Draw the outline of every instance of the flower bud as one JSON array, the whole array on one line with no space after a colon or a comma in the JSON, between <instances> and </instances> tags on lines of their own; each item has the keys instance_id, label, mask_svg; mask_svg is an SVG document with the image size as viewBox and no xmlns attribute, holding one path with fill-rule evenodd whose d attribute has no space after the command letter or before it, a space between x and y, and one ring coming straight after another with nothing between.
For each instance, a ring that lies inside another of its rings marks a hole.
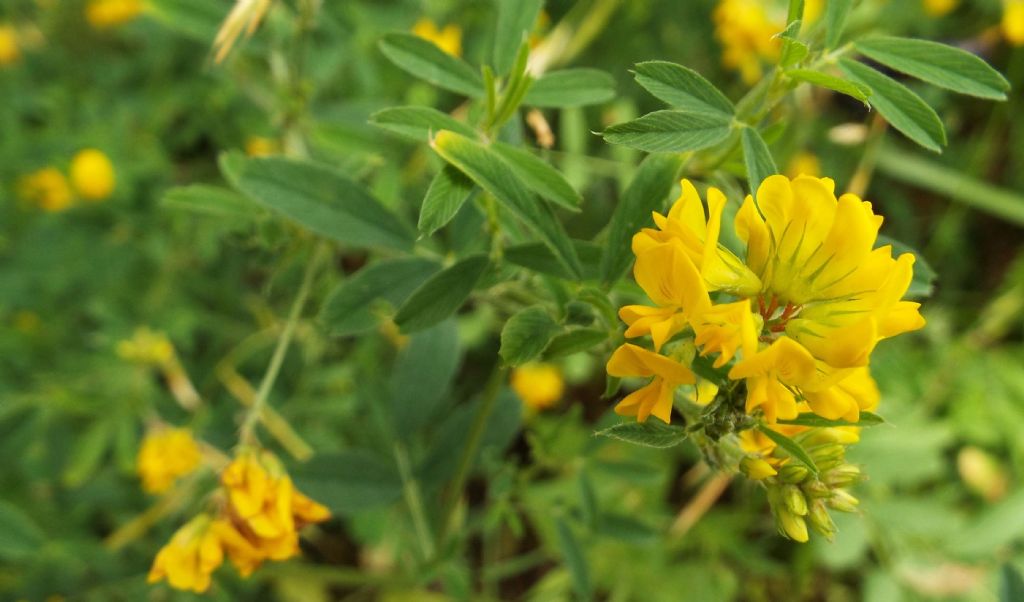
<instances>
[{"instance_id":1,"label":"flower bud","mask_svg":"<svg viewBox=\"0 0 1024 602\"><path fill-rule=\"evenodd\" d=\"M806 482L801 486L805 495L811 498L827 498L831 496L832 492L830 488L822 482L817 480Z\"/></svg>"},{"instance_id":2,"label":"flower bud","mask_svg":"<svg viewBox=\"0 0 1024 602\"><path fill-rule=\"evenodd\" d=\"M779 471L779 477L782 482L789 484L797 484L803 482L809 474L809 470L803 465L794 463L783 466Z\"/></svg>"},{"instance_id":3,"label":"flower bud","mask_svg":"<svg viewBox=\"0 0 1024 602\"><path fill-rule=\"evenodd\" d=\"M802 517L808 513L808 508L806 499L799 487L792 485L785 485L782 491L782 499L787 509L794 514Z\"/></svg>"},{"instance_id":4,"label":"flower bud","mask_svg":"<svg viewBox=\"0 0 1024 602\"><path fill-rule=\"evenodd\" d=\"M976 447L969 446L960 450L957 457L957 463L958 471L968 489L990 501L995 501L1005 496L1007 489L1007 477L1005 471L996 459L984 451Z\"/></svg>"},{"instance_id":5,"label":"flower bud","mask_svg":"<svg viewBox=\"0 0 1024 602\"><path fill-rule=\"evenodd\" d=\"M768 477L776 475L777 471L767 461L755 456L746 456L740 462L740 470L749 478L755 480L762 480Z\"/></svg>"},{"instance_id":6,"label":"flower bud","mask_svg":"<svg viewBox=\"0 0 1024 602\"><path fill-rule=\"evenodd\" d=\"M859 500L845 490L841 489L835 489L831 498L830 497L827 502L829 506L838 511L850 513L856 512Z\"/></svg>"},{"instance_id":7,"label":"flower bud","mask_svg":"<svg viewBox=\"0 0 1024 602\"><path fill-rule=\"evenodd\" d=\"M802 543L807 542L809 538L806 523L802 517L789 512L786 508L779 507L776 512L777 526L781 534L789 538Z\"/></svg>"},{"instance_id":8,"label":"flower bud","mask_svg":"<svg viewBox=\"0 0 1024 602\"><path fill-rule=\"evenodd\" d=\"M825 477L825 481L830 487L837 488L847 487L861 480L863 476L859 467L851 464L843 464L829 471Z\"/></svg>"},{"instance_id":9,"label":"flower bud","mask_svg":"<svg viewBox=\"0 0 1024 602\"><path fill-rule=\"evenodd\" d=\"M834 538L835 530L835 525L830 516L824 502L820 499L816 499L811 504L807 518L812 528L818 533L830 541Z\"/></svg>"},{"instance_id":10,"label":"flower bud","mask_svg":"<svg viewBox=\"0 0 1024 602\"><path fill-rule=\"evenodd\" d=\"M819 467L823 464L837 459L841 459L845 457L845 448L842 444L836 443L831 443L814 448L809 451L812 458Z\"/></svg>"}]
</instances>

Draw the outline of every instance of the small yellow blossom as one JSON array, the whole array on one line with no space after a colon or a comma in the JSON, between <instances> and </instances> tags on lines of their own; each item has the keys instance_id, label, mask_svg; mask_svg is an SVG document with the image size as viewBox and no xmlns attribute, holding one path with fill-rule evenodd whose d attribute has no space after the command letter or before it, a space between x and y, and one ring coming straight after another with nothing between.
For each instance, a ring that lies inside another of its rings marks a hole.
<instances>
[{"instance_id":1,"label":"small yellow blossom","mask_svg":"<svg viewBox=\"0 0 1024 602\"><path fill-rule=\"evenodd\" d=\"M118 356L125 360L146 364L159 365L167 365L174 358L174 349L171 343L164 333L153 331L146 327L139 327L134 333L132 338L120 341L116 349Z\"/></svg>"},{"instance_id":2,"label":"small yellow blossom","mask_svg":"<svg viewBox=\"0 0 1024 602\"><path fill-rule=\"evenodd\" d=\"M189 430L177 428L161 428L147 434L142 443L137 460L137 472L141 478L144 490L152 494L162 493L170 489L177 479L192 472L199 466L201 459L200 449Z\"/></svg>"},{"instance_id":3,"label":"small yellow blossom","mask_svg":"<svg viewBox=\"0 0 1024 602\"><path fill-rule=\"evenodd\" d=\"M814 177L819 177L821 173L821 167L820 162L817 156L811 153L805 152L800 152L793 156L786 168L786 175L792 179L802 175Z\"/></svg>"},{"instance_id":4,"label":"small yellow blossom","mask_svg":"<svg viewBox=\"0 0 1024 602\"><path fill-rule=\"evenodd\" d=\"M25 200L36 205L47 212L59 212L65 210L71 206L74 200L71 188L66 177L56 168L48 167L22 177L19 183L19 196Z\"/></svg>"},{"instance_id":5,"label":"small yellow blossom","mask_svg":"<svg viewBox=\"0 0 1024 602\"><path fill-rule=\"evenodd\" d=\"M16 63L19 59L21 54L16 31L12 26L5 24L0 24L0 67L4 67Z\"/></svg>"},{"instance_id":6,"label":"small yellow blossom","mask_svg":"<svg viewBox=\"0 0 1024 602\"><path fill-rule=\"evenodd\" d=\"M171 586L180 590L202 593L208 590L211 582L211 574L223 563L224 553L217 531L213 529L214 521L206 514L198 516L177 531L169 543L158 552L148 576L147 581L152 584L166 579Z\"/></svg>"},{"instance_id":7,"label":"small yellow blossom","mask_svg":"<svg viewBox=\"0 0 1024 602\"><path fill-rule=\"evenodd\" d=\"M86 149L77 153L72 160L70 170L71 181L79 196L90 201L100 201L109 197L113 192L116 180L113 166L109 158L102 152L96 149Z\"/></svg>"},{"instance_id":8,"label":"small yellow blossom","mask_svg":"<svg viewBox=\"0 0 1024 602\"><path fill-rule=\"evenodd\" d=\"M763 459L756 456L745 456L740 463L740 470L749 478L755 480L762 480L778 474L776 469L769 463Z\"/></svg>"},{"instance_id":9,"label":"small yellow blossom","mask_svg":"<svg viewBox=\"0 0 1024 602\"><path fill-rule=\"evenodd\" d=\"M763 0L720 0L712 16L715 24L715 36L723 46L722 64L727 68L738 71L746 84L754 84L762 76L762 61L775 61L779 55L781 44L773 36L784 29L785 24L769 15Z\"/></svg>"},{"instance_id":10,"label":"small yellow blossom","mask_svg":"<svg viewBox=\"0 0 1024 602\"><path fill-rule=\"evenodd\" d=\"M115 27L134 20L143 10L142 0L91 0L86 7L86 18L90 25L97 29Z\"/></svg>"},{"instance_id":11,"label":"small yellow blossom","mask_svg":"<svg viewBox=\"0 0 1024 602\"><path fill-rule=\"evenodd\" d=\"M675 389L679 385L696 383L695 375L685 366L674 360L626 342L613 353L607 364L607 372L614 377L653 377L649 384L626 396L614 409L617 414L627 416L636 416L639 422L645 422L651 414L666 423L670 423Z\"/></svg>"},{"instance_id":12,"label":"small yellow blossom","mask_svg":"<svg viewBox=\"0 0 1024 602\"><path fill-rule=\"evenodd\" d=\"M542 410L550 407L557 403L562 397L564 389L564 382L561 371L556 365L545 363L529 363L515 369L512 373L511 380L511 385L513 389L527 407L536 411Z\"/></svg>"},{"instance_id":13,"label":"small yellow blossom","mask_svg":"<svg viewBox=\"0 0 1024 602\"><path fill-rule=\"evenodd\" d=\"M266 137L256 136L251 136L246 139L245 148L246 154L252 157L261 157L270 156L278 152L278 146L275 140Z\"/></svg>"},{"instance_id":14,"label":"small yellow blossom","mask_svg":"<svg viewBox=\"0 0 1024 602\"><path fill-rule=\"evenodd\" d=\"M1004 10L1001 25L1004 37L1011 45L1018 46L1024 45L1024 0L1005 0Z\"/></svg>"},{"instance_id":15,"label":"small yellow blossom","mask_svg":"<svg viewBox=\"0 0 1024 602\"><path fill-rule=\"evenodd\" d=\"M960 3L960 0L922 0L924 10L927 15L934 17L941 17L955 10Z\"/></svg>"},{"instance_id":16,"label":"small yellow blossom","mask_svg":"<svg viewBox=\"0 0 1024 602\"><path fill-rule=\"evenodd\" d=\"M965 484L972 491L980 495L990 502L995 502L1006 495L1008 488L1008 478L1006 472L995 457L979 448L972 446L968 446L960 450L957 457L957 465L958 471Z\"/></svg>"},{"instance_id":17,"label":"small yellow blossom","mask_svg":"<svg viewBox=\"0 0 1024 602\"><path fill-rule=\"evenodd\" d=\"M433 43L445 52L456 57L460 57L462 53L462 31L460 27L453 24L449 24L440 29L433 21L425 17L415 23L412 29L412 33L420 37Z\"/></svg>"}]
</instances>

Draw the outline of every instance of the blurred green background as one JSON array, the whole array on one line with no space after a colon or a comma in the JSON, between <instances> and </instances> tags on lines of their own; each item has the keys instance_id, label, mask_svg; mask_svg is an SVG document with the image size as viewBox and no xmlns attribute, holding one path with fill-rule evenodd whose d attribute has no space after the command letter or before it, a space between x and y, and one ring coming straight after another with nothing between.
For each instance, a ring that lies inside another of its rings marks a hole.
<instances>
[{"instance_id":1,"label":"blurred green background","mask_svg":"<svg viewBox=\"0 0 1024 602\"><path fill-rule=\"evenodd\" d=\"M147 419L190 425L201 438L225 450L234 445L239 404L227 390L232 372L257 382L301 274L308 235L254 207L200 207L162 198L171 185L220 182L216 161L221 151L283 144L282 131L301 131L312 157L345 170L411 222L430 177L431 156L366 124L371 112L401 103L456 109L457 100L407 76L385 60L375 44L385 31L409 30L422 16L461 27L464 56L484 57L491 45L495 11L491 1L325 1L315 24L296 35L293 3L278 3L259 32L221 65L211 59L210 44L231 3L212 0L151 0L136 17L117 23L90 23L87 1L5 0L0 8L0 461L0 600L186 600L193 596L144 584L151 558L194 506L171 509L148 528L113 546L109 537L153 505L135 477L135 456ZM865 146L872 118L857 101L804 90L787 127L771 145L780 166L806 152L844 189L859 164L873 174L865 195L887 219L882 233L915 247L937 275L924 332L883 343L873 364L888 425L865 432L851 459L864 464L871 479L859 487L863 516L840 516L838 541L796 545L776 535L761 491L735 483L687 530L672 527L710 481L692 447L653 451L591 437L610 418L603 392L603 357L578 353L561 365L569 388L557 407L534 416L505 398L502 427L489 430L480 476L470 487L482 531L498 532L497 544L482 536L468 562L443 563L432 576L456 591L479 574L497 599L570 600L581 571L605 600L998 600L1004 565L1024 562L1024 255L1024 50L1002 38L1000 0L963 1L944 17L928 14L917 0L865 1L859 27L944 41L978 52L1014 83L1008 103L994 103L915 86L944 120L951 143L942 155L930 155L891 133ZM272 403L318 452L317 460L289 467L299 483L338 514L305 543L305 561L263 568L247 581L221 570L208 598L223 600L443 600L403 569L412 531L398 501L402 490L387 457L390 444L368 433L393 349L386 332L332 339L312 315L302 322ZM708 1L636 0L617 2L550 0L545 7L551 23L608 4L613 10L572 65L605 69L617 79L617 99L598 107L547 112L557 143L550 156L585 197L584 212L566 224L573 236L589 239L599 232L641 156L609 145L590 132L660 107L633 82L629 70L638 61L663 58L695 68L736 99L746 90L738 75L722 68ZM26 177L50 167L69 175L74 154L91 147L109 156L117 180L112 195L100 201L75 200L63 211L47 211L25 192ZM167 334L204 403L194 415L183 411L154 372L119 358L115 347L142 325ZM494 360L499 319L484 308L458 317L461 374L452 389L469 394ZM339 252L331 277L316 285L315 299L367 260L364 252ZM439 453L461 433L450 419L423 444ZM520 561L488 565L489 544ZM299 63L301 78L282 67Z\"/></svg>"}]
</instances>

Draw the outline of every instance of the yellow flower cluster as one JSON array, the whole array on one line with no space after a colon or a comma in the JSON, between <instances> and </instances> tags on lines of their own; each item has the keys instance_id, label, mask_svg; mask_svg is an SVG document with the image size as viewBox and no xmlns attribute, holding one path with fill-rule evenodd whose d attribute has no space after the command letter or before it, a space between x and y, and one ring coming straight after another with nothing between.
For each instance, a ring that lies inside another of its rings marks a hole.
<instances>
[{"instance_id":1,"label":"yellow flower cluster","mask_svg":"<svg viewBox=\"0 0 1024 602\"><path fill-rule=\"evenodd\" d=\"M115 27L134 20L143 10L142 0L91 0L86 7L86 19L93 28L100 29Z\"/></svg>"},{"instance_id":2,"label":"yellow flower cluster","mask_svg":"<svg viewBox=\"0 0 1024 602\"><path fill-rule=\"evenodd\" d=\"M615 411L644 420L652 414L668 423L676 386L696 382L688 363L694 346L702 356L713 356L717 369L732 363L727 377L744 384L746 413L759 413L768 424L809 411L828 419L858 420L860 411L875 407L879 398L868 368L870 354L880 340L924 326L917 303L901 300L911 283L914 255L905 253L894 259L891 246L874 247L882 218L873 212L871 204L849 193L836 198L832 179L802 176L792 179L775 174L762 183L755 198L749 195L735 216L736 236L747 245L743 260L719 243L726 197L717 189L709 188L707 212L694 185L683 179L681 196L666 216L654 213L655 228L645 228L633 237L635 279L655 305L629 305L620 309L628 338L650 336L654 351L627 342L614 353L606 366L611 376L652 378L648 385L624 398ZM676 337L683 340L664 354Z\"/></svg>"},{"instance_id":3,"label":"yellow flower cluster","mask_svg":"<svg viewBox=\"0 0 1024 602\"><path fill-rule=\"evenodd\" d=\"M277 460L267 452L243 451L225 468L221 476L221 508L216 516L202 514L181 528L157 555L148 577L150 584L166 579L173 588L201 593L209 589L212 573L222 564L226 555L242 576L248 576L265 560L284 560L299 554L298 531L307 524L322 522L331 517L328 509L297 491Z\"/></svg>"},{"instance_id":4,"label":"yellow flower cluster","mask_svg":"<svg viewBox=\"0 0 1024 602\"><path fill-rule=\"evenodd\" d=\"M0 24L0 67L4 67L15 63L19 60L21 53L16 31L12 26L5 24Z\"/></svg>"},{"instance_id":5,"label":"yellow flower cluster","mask_svg":"<svg viewBox=\"0 0 1024 602\"><path fill-rule=\"evenodd\" d=\"M561 399L564 389L564 382L561 371L557 366L545 363L529 363L515 369L511 377L511 385L513 389L527 407L535 411L543 410L551 407Z\"/></svg>"},{"instance_id":6,"label":"yellow flower cluster","mask_svg":"<svg viewBox=\"0 0 1024 602\"><path fill-rule=\"evenodd\" d=\"M200 449L188 429L162 428L149 433L143 440L137 459L137 471L142 481L143 489L149 493L162 493L170 489L176 480L192 472L199 466L201 459Z\"/></svg>"},{"instance_id":7,"label":"yellow flower cluster","mask_svg":"<svg viewBox=\"0 0 1024 602\"><path fill-rule=\"evenodd\" d=\"M94 149L84 149L73 157L70 164L70 182L61 171L54 167L47 167L23 176L19 183L18 191L21 198L47 212L58 212L66 210L75 204L76 197L92 202L102 201L112 196L116 183L116 178L113 166L109 158L101 151Z\"/></svg>"},{"instance_id":8,"label":"yellow flower cluster","mask_svg":"<svg viewBox=\"0 0 1024 602\"><path fill-rule=\"evenodd\" d=\"M784 29L785 23L770 16L763 0L721 0L713 12L715 36L723 46L722 63L726 68L738 71L746 84L754 84L762 76L762 61L776 61L779 55L781 43L772 37Z\"/></svg>"},{"instance_id":9,"label":"yellow flower cluster","mask_svg":"<svg viewBox=\"0 0 1024 602\"><path fill-rule=\"evenodd\" d=\"M462 53L462 31L460 27L454 24L449 24L440 29L431 19L424 17L415 23L412 29L412 33L420 37L433 43L445 52L456 57L460 57Z\"/></svg>"},{"instance_id":10,"label":"yellow flower cluster","mask_svg":"<svg viewBox=\"0 0 1024 602\"><path fill-rule=\"evenodd\" d=\"M122 359L143 364L164 365L170 362L174 356L174 348L170 341L164 333L154 331L146 327L139 327L134 332L132 338L123 340L118 343L116 350L118 356Z\"/></svg>"},{"instance_id":11,"label":"yellow flower cluster","mask_svg":"<svg viewBox=\"0 0 1024 602\"><path fill-rule=\"evenodd\" d=\"M1018 46L1024 45L1024 0L1005 0L1003 16L1001 24L1002 31L1005 38L1011 45Z\"/></svg>"}]
</instances>

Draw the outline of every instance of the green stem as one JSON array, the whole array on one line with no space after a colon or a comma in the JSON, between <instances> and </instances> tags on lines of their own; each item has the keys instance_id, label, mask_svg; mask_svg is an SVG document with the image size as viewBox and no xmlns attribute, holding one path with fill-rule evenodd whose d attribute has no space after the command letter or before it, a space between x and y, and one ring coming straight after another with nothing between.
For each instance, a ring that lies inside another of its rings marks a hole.
<instances>
[{"instance_id":1,"label":"green stem","mask_svg":"<svg viewBox=\"0 0 1024 602\"><path fill-rule=\"evenodd\" d=\"M417 481L412 473L407 450L401 443L395 443L394 454L403 486L403 494L410 511L423 557L428 559L433 557L435 553L434 540L426 516L421 492Z\"/></svg>"},{"instance_id":2,"label":"green stem","mask_svg":"<svg viewBox=\"0 0 1024 602\"><path fill-rule=\"evenodd\" d=\"M501 367L496 367L485 388L481 402L468 436L460 458L456 475L446 496L442 518L443 540L447 540L453 530L452 521L467 480L483 438L490 417L495 407L498 394L505 379L505 369Z\"/></svg>"},{"instance_id":3,"label":"green stem","mask_svg":"<svg viewBox=\"0 0 1024 602\"><path fill-rule=\"evenodd\" d=\"M306 301L311 290L314 277L321 262L326 255L327 244L322 242L317 245L312 257L307 264L299 291L293 303L284 327L279 337L270 362L258 389L256 397L245 418L240 430L240 444L245 445L255 444L255 427L258 421L263 420L268 397L279 373Z\"/></svg>"}]
</instances>

